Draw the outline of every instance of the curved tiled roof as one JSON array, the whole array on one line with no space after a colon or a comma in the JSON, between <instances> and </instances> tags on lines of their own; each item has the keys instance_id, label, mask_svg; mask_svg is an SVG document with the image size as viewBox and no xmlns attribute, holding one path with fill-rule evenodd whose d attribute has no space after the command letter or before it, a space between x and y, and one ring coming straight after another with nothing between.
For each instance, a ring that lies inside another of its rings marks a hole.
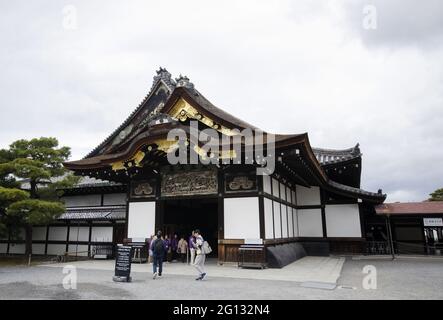
<instances>
[{"instance_id":1,"label":"curved tiled roof","mask_svg":"<svg viewBox=\"0 0 443 320\"><path fill-rule=\"evenodd\" d=\"M67 208L65 212L57 220L122 220L126 218L126 206L103 206L101 207L93 207L71 208Z\"/></svg>"},{"instance_id":2,"label":"curved tiled roof","mask_svg":"<svg viewBox=\"0 0 443 320\"><path fill-rule=\"evenodd\" d=\"M98 155L102 149L118 135L123 129L127 127L134 118L145 105L145 104L149 98L160 84L164 84L170 91L171 94L176 85L175 81L171 78L171 74L164 68L159 67L161 68L157 71L157 75L152 79L154 80L150 90L138 107L133 110L133 111L119 127L115 130L99 145L90 152L83 158L87 158Z\"/></svg>"},{"instance_id":3,"label":"curved tiled roof","mask_svg":"<svg viewBox=\"0 0 443 320\"><path fill-rule=\"evenodd\" d=\"M358 143L354 147L346 149L332 149L316 148L312 148L315 155L320 164L324 165L333 164L361 157L362 154L359 147Z\"/></svg>"}]
</instances>

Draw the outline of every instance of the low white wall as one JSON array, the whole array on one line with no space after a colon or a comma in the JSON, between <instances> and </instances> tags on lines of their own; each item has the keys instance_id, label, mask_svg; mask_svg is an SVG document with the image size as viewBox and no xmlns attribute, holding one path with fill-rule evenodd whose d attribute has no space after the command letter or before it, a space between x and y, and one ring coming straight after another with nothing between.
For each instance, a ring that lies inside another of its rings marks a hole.
<instances>
[{"instance_id":1,"label":"low white wall","mask_svg":"<svg viewBox=\"0 0 443 320\"><path fill-rule=\"evenodd\" d=\"M50 228L49 226L49 231L48 240L51 241L66 241L67 237L67 228L66 226L54 227L56 226L51 226Z\"/></svg>"},{"instance_id":2,"label":"low white wall","mask_svg":"<svg viewBox=\"0 0 443 320\"><path fill-rule=\"evenodd\" d=\"M299 209L297 215L298 213L298 217L299 237L323 237L322 221L321 214L321 209Z\"/></svg>"},{"instance_id":3,"label":"low white wall","mask_svg":"<svg viewBox=\"0 0 443 320\"><path fill-rule=\"evenodd\" d=\"M77 251L77 256L88 256L88 245L80 245L72 244L68 246L68 251L73 254L75 254Z\"/></svg>"},{"instance_id":4,"label":"low white wall","mask_svg":"<svg viewBox=\"0 0 443 320\"><path fill-rule=\"evenodd\" d=\"M24 254L25 252L25 244L15 244L11 243L10 245L9 254Z\"/></svg>"},{"instance_id":5,"label":"low white wall","mask_svg":"<svg viewBox=\"0 0 443 320\"><path fill-rule=\"evenodd\" d=\"M304 186L297 185L296 188L297 205L319 205L321 204L320 191L319 187L314 186L310 188L302 187Z\"/></svg>"},{"instance_id":6,"label":"low white wall","mask_svg":"<svg viewBox=\"0 0 443 320\"><path fill-rule=\"evenodd\" d=\"M33 244L32 247L32 252L33 254L44 255L45 253L45 244Z\"/></svg>"},{"instance_id":7,"label":"low white wall","mask_svg":"<svg viewBox=\"0 0 443 320\"><path fill-rule=\"evenodd\" d=\"M2 254L6 253L7 249L7 243L0 243L0 253L4 253Z\"/></svg>"},{"instance_id":8,"label":"low white wall","mask_svg":"<svg viewBox=\"0 0 443 320\"><path fill-rule=\"evenodd\" d=\"M64 244L48 244L48 248L47 253L49 255L55 255L64 254L66 251L66 245Z\"/></svg>"},{"instance_id":9,"label":"low white wall","mask_svg":"<svg viewBox=\"0 0 443 320\"><path fill-rule=\"evenodd\" d=\"M83 226L78 227L76 226L71 226L70 228L69 241L89 241L89 227Z\"/></svg>"},{"instance_id":10,"label":"low white wall","mask_svg":"<svg viewBox=\"0 0 443 320\"><path fill-rule=\"evenodd\" d=\"M274 211L274 222L275 234L275 238L277 239L282 237L281 228L281 222L280 207L280 203L273 201Z\"/></svg>"},{"instance_id":11,"label":"low white wall","mask_svg":"<svg viewBox=\"0 0 443 320\"><path fill-rule=\"evenodd\" d=\"M93 228L92 226L91 241L94 242L112 242L113 234L113 228L112 226L108 227L98 227L94 226Z\"/></svg>"},{"instance_id":12,"label":"low white wall","mask_svg":"<svg viewBox=\"0 0 443 320\"><path fill-rule=\"evenodd\" d=\"M128 238L148 238L155 233L155 202L129 202L128 223Z\"/></svg>"},{"instance_id":13,"label":"low white wall","mask_svg":"<svg viewBox=\"0 0 443 320\"><path fill-rule=\"evenodd\" d=\"M361 229L359 209L358 204L344 204L342 205L326 205L325 210L327 233L327 237L361 237Z\"/></svg>"},{"instance_id":14,"label":"low white wall","mask_svg":"<svg viewBox=\"0 0 443 320\"><path fill-rule=\"evenodd\" d=\"M45 241L46 239L46 234L47 228L45 227L33 227L32 230L32 240L35 241Z\"/></svg>"},{"instance_id":15,"label":"low white wall","mask_svg":"<svg viewBox=\"0 0 443 320\"><path fill-rule=\"evenodd\" d=\"M244 198L230 198L224 199L224 235L225 239L260 239L259 212L258 197L246 197Z\"/></svg>"}]
</instances>

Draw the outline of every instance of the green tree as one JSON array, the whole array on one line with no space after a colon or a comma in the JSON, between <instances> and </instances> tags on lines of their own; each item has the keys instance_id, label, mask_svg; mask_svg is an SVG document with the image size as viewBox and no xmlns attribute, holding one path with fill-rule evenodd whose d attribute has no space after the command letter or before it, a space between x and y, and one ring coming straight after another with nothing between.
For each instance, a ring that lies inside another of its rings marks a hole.
<instances>
[{"instance_id":1,"label":"green tree","mask_svg":"<svg viewBox=\"0 0 443 320\"><path fill-rule=\"evenodd\" d=\"M59 143L56 138L49 138L44 137L28 140L19 140L12 143L8 149L0 150L0 215L3 224L0 224L0 232L8 228L16 231L21 228L26 228L26 254L32 254L32 226L38 224L48 224L64 212L64 204L58 201L60 194L57 188L70 186L77 182L78 178L69 173L63 166L63 162L70 157L70 147L58 147Z\"/></svg>"},{"instance_id":2,"label":"green tree","mask_svg":"<svg viewBox=\"0 0 443 320\"><path fill-rule=\"evenodd\" d=\"M436 190L429 195L432 196L428 199L431 201L443 201L443 188L441 188Z\"/></svg>"}]
</instances>

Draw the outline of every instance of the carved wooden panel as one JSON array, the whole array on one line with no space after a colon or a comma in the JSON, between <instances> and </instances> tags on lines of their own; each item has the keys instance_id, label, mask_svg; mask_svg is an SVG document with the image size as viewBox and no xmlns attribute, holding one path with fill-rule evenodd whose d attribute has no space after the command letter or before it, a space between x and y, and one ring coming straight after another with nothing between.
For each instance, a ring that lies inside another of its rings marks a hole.
<instances>
[{"instance_id":1,"label":"carved wooden panel","mask_svg":"<svg viewBox=\"0 0 443 320\"><path fill-rule=\"evenodd\" d=\"M155 197L156 182L154 178L150 180L133 181L131 182L130 197L133 198L150 198Z\"/></svg>"},{"instance_id":2,"label":"carved wooden panel","mask_svg":"<svg viewBox=\"0 0 443 320\"><path fill-rule=\"evenodd\" d=\"M257 179L255 174L245 173L239 173L237 174L229 173L225 175L225 192L229 193L238 192L252 192L257 191Z\"/></svg>"},{"instance_id":3,"label":"carved wooden panel","mask_svg":"<svg viewBox=\"0 0 443 320\"><path fill-rule=\"evenodd\" d=\"M194 195L213 194L217 194L218 186L217 171L213 170L206 170L202 171L177 172L173 173L166 173L162 175L161 192L161 196L179 196Z\"/></svg>"}]
</instances>

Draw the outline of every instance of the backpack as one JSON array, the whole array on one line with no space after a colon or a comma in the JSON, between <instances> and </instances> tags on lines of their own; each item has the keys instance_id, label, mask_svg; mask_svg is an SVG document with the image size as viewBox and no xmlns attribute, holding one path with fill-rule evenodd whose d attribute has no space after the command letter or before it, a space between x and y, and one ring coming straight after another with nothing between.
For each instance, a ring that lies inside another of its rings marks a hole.
<instances>
[{"instance_id":1,"label":"backpack","mask_svg":"<svg viewBox=\"0 0 443 320\"><path fill-rule=\"evenodd\" d=\"M156 239L153 246L153 253L158 255L159 254L163 254L164 252L164 244L162 239Z\"/></svg>"},{"instance_id":2,"label":"backpack","mask_svg":"<svg viewBox=\"0 0 443 320\"><path fill-rule=\"evenodd\" d=\"M210 254L212 251L212 249L207 241L204 241L202 247L201 245L201 249L202 253L206 255L206 254Z\"/></svg>"}]
</instances>

